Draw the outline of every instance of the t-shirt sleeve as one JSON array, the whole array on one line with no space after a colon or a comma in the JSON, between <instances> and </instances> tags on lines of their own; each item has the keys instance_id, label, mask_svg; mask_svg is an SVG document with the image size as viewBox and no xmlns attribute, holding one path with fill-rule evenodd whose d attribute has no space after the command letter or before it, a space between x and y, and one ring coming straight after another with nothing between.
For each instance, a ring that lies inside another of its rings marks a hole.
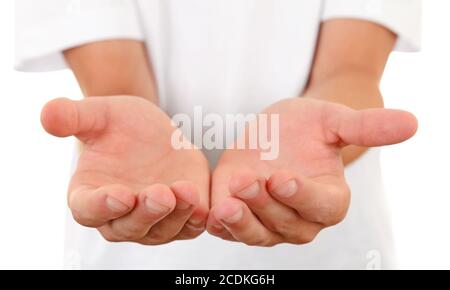
<instances>
[{"instance_id":1,"label":"t-shirt sleeve","mask_svg":"<svg viewBox=\"0 0 450 290\"><path fill-rule=\"evenodd\" d=\"M22 71L47 71L65 68L66 64L62 52L67 49L89 43L99 41L111 39L124 39L143 40L143 37L135 1L130 0L16 0L15 61L16 69Z\"/></svg>"},{"instance_id":2,"label":"t-shirt sleeve","mask_svg":"<svg viewBox=\"0 0 450 290\"><path fill-rule=\"evenodd\" d=\"M374 22L384 26L394 32L398 36L395 50L402 51L419 51L421 44L421 0L325 0L323 10L322 21L337 18L351 18L362 19Z\"/></svg>"}]
</instances>

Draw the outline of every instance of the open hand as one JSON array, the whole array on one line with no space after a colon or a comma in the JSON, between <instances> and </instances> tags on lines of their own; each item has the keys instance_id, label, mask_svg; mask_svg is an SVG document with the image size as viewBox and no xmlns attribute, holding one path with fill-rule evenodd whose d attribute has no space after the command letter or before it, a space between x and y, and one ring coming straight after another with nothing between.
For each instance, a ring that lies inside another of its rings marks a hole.
<instances>
[{"instance_id":1,"label":"open hand","mask_svg":"<svg viewBox=\"0 0 450 290\"><path fill-rule=\"evenodd\" d=\"M161 244L180 239L188 239L196 237L204 231L209 205L209 170L207 161L201 152L195 149L174 150L170 142L172 133L177 129L172 126L169 118L154 104L141 98L130 96L113 96L109 97L92 97L79 101L71 101L67 99L57 99L50 102L44 107L41 118L43 126L50 134L61 137L75 136L82 142L83 146L76 171L70 183L68 198L69 206L77 222L85 226L97 228L107 241L132 241L149 245Z\"/></svg>"},{"instance_id":2,"label":"open hand","mask_svg":"<svg viewBox=\"0 0 450 290\"><path fill-rule=\"evenodd\" d=\"M372 109L356 111L345 106L334 103L305 98L294 98L281 101L267 108L263 113L272 114L279 114L280 121L279 134L279 156L274 160L260 160L261 150L228 149L223 153L213 174L212 183L212 206L208 221L207 228L210 233L224 239L242 242L249 245L270 246L280 243L304 244L312 241L322 229L336 224L343 220L348 210L350 199L350 191L344 178L344 167L341 156L342 148L350 144L368 147L398 143L406 140L416 134L417 122L414 116L404 111L381 109Z\"/></svg>"}]
</instances>

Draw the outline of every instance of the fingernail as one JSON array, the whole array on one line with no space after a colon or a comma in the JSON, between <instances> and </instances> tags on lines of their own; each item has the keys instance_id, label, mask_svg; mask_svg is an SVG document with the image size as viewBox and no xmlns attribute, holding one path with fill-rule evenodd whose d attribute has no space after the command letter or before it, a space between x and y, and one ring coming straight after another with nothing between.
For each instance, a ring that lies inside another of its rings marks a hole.
<instances>
[{"instance_id":1,"label":"fingernail","mask_svg":"<svg viewBox=\"0 0 450 290\"><path fill-rule=\"evenodd\" d=\"M106 200L106 203L107 205L112 211L120 213L125 212L129 210L129 208L128 206L117 199L112 197L108 196Z\"/></svg>"},{"instance_id":2,"label":"fingernail","mask_svg":"<svg viewBox=\"0 0 450 290\"><path fill-rule=\"evenodd\" d=\"M194 219L196 218L189 220L189 223L193 225L199 225L203 223L203 220L199 219Z\"/></svg>"},{"instance_id":3,"label":"fingernail","mask_svg":"<svg viewBox=\"0 0 450 290\"><path fill-rule=\"evenodd\" d=\"M184 225L190 229L196 231L200 231L205 229L204 220L196 218L192 218Z\"/></svg>"},{"instance_id":4,"label":"fingernail","mask_svg":"<svg viewBox=\"0 0 450 290\"><path fill-rule=\"evenodd\" d=\"M147 196L145 200L145 204L149 212L156 214L160 214L168 212L171 209L151 199L151 197Z\"/></svg>"},{"instance_id":5,"label":"fingernail","mask_svg":"<svg viewBox=\"0 0 450 290\"><path fill-rule=\"evenodd\" d=\"M225 218L223 218L223 222L224 221L229 224L233 224L239 221L243 216L243 212L242 208L239 208L234 214L229 217Z\"/></svg>"},{"instance_id":6,"label":"fingernail","mask_svg":"<svg viewBox=\"0 0 450 290\"><path fill-rule=\"evenodd\" d=\"M274 189L274 193L279 196L282 197L287 198L292 196L296 193L298 189L297 183L295 180L291 180L281 185Z\"/></svg>"},{"instance_id":7,"label":"fingernail","mask_svg":"<svg viewBox=\"0 0 450 290\"><path fill-rule=\"evenodd\" d=\"M186 223L185 226L190 229L196 231L201 231L205 229L205 227L203 226L196 226L190 223Z\"/></svg>"},{"instance_id":8,"label":"fingernail","mask_svg":"<svg viewBox=\"0 0 450 290\"><path fill-rule=\"evenodd\" d=\"M214 225L213 228L218 231L221 231L225 228L221 225Z\"/></svg>"},{"instance_id":9,"label":"fingernail","mask_svg":"<svg viewBox=\"0 0 450 290\"><path fill-rule=\"evenodd\" d=\"M179 199L177 199L177 203L176 208L180 210L185 210L192 206L191 204L183 200Z\"/></svg>"},{"instance_id":10,"label":"fingernail","mask_svg":"<svg viewBox=\"0 0 450 290\"><path fill-rule=\"evenodd\" d=\"M247 187L236 194L239 197L243 199L250 199L255 198L258 194L260 190L260 187L259 182L254 182L253 184Z\"/></svg>"}]
</instances>

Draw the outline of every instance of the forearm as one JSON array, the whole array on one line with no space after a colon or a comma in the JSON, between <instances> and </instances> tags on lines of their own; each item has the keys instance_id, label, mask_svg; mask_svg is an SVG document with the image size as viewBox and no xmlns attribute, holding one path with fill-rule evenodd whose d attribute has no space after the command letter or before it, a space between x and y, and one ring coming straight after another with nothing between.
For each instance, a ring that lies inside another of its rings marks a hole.
<instances>
[{"instance_id":1,"label":"forearm","mask_svg":"<svg viewBox=\"0 0 450 290\"><path fill-rule=\"evenodd\" d=\"M371 108L383 107L383 100L379 88L379 82L377 78L367 74L355 71L336 73L335 75L319 82L311 82L304 94L305 97L314 98L342 104L357 110ZM358 158L364 153L367 148L355 146L349 146L343 149L343 159L345 166Z\"/></svg>"},{"instance_id":2,"label":"forearm","mask_svg":"<svg viewBox=\"0 0 450 290\"><path fill-rule=\"evenodd\" d=\"M144 43L138 41L128 40L111 40L109 41L97 42L73 48L64 52L65 59L73 72L78 82L83 93L86 97L95 96L130 95L142 97L158 104L156 84L150 61L147 55Z\"/></svg>"}]
</instances>

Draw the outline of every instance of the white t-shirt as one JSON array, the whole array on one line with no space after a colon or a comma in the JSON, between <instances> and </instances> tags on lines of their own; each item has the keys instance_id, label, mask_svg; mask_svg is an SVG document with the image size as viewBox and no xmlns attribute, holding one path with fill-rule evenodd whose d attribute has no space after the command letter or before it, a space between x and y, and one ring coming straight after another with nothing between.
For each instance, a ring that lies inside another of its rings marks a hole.
<instances>
[{"instance_id":1,"label":"white t-shirt","mask_svg":"<svg viewBox=\"0 0 450 290\"><path fill-rule=\"evenodd\" d=\"M251 113L259 111L277 100L298 95L302 92L309 75L320 23L333 18L355 18L369 20L388 27L398 35L396 49L406 51L418 50L420 42L420 0L38 0L16 0L16 68L26 71L42 71L66 68L62 53L64 49L99 40L125 38L146 41L156 74L162 107L170 114L181 113L193 114L193 106L201 105L205 113ZM362 269L369 267L391 268L394 264L389 219L383 194L379 163L379 150L373 149L345 170L352 192L352 203L347 217L343 223L322 232L313 243L304 246L281 245L271 248L261 248L223 241L205 234L194 240L176 242L161 246L143 246L130 243L114 244L104 241L95 229L82 228L69 217L67 224L65 266L71 268L220 269L255 269L350 268ZM212 163L219 152L206 153Z\"/></svg>"}]
</instances>

